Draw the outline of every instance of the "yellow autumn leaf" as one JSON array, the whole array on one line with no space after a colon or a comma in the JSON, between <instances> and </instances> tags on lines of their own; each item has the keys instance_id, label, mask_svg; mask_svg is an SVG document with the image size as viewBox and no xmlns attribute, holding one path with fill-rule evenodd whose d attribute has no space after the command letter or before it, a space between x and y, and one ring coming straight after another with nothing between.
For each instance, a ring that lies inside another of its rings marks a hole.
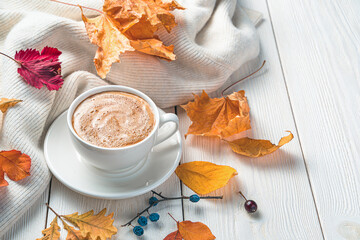
<instances>
[{"instance_id":1,"label":"yellow autumn leaf","mask_svg":"<svg viewBox=\"0 0 360 240\"><path fill-rule=\"evenodd\" d=\"M228 142L234 152L239 154L242 155L250 157L260 157L271 153L275 151L285 144L289 142L293 139L293 135L290 131L286 131L290 134L286 136L281 138L278 144L279 145L275 145L268 140L255 139L247 138L247 137Z\"/></svg>"},{"instance_id":2,"label":"yellow autumn leaf","mask_svg":"<svg viewBox=\"0 0 360 240\"><path fill-rule=\"evenodd\" d=\"M105 217L106 212L106 208L95 215L93 210L90 211L81 215L80 216L77 212L72 214L67 215L63 215L64 218L79 228L82 236L87 236L88 234L90 238L94 240L105 240L113 235L117 233L117 229L113 225L114 220L113 217L114 214L112 213Z\"/></svg>"},{"instance_id":3,"label":"yellow autumn leaf","mask_svg":"<svg viewBox=\"0 0 360 240\"><path fill-rule=\"evenodd\" d=\"M42 232L44 236L41 238L36 239L38 240L58 240L60 237L60 231L59 233L60 228L57 222L57 216L56 216L51 223L49 228L44 229Z\"/></svg>"},{"instance_id":4,"label":"yellow autumn leaf","mask_svg":"<svg viewBox=\"0 0 360 240\"><path fill-rule=\"evenodd\" d=\"M200 222L183 221L177 223L179 232L184 240L213 240L216 238L212 233L210 229L204 224Z\"/></svg>"},{"instance_id":5,"label":"yellow autumn leaf","mask_svg":"<svg viewBox=\"0 0 360 240\"><path fill-rule=\"evenodd\" d=\"M16 105L18 103L23 101L21 100L15 99L1 98L0 101L0 112L1 110L3 114L4 113L9 109L7 108L10 108Z\"/></svg>"},{"instance_id":6,"label":"yellow autumn leaf","mask_svg":"<svg viewBox=\"0 0 360 240\"><path fill-rule=\"evenodd\" d=\"M178 166L175 172L180 179L184 184L195 192L199 194L207 194L222 187L226 185L233 176L237 175L237 171L233 168L228 166L221 165L217 165L209 162L203 161L195 161L193 162L185 163Z\"/></svg>"}]
</instances>

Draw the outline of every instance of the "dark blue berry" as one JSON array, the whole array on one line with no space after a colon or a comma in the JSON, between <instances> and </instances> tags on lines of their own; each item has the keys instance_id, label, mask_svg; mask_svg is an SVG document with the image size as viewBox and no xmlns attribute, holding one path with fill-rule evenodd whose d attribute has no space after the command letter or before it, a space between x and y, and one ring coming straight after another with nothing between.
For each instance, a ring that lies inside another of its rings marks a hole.
<instances>
[{"instance_id":1,"label":"dark blue berry","mask_svg":"<svg viewBox=\"0 0 360 240\"><path fill-rule=\"evenodd\" d=\"M134 234L138 236L142 236L144 233L144 229L143 228L139 226L135 226L133 229Z\"/></svg>"},{"instance_id":2,"label":"dark blue berry","mask_svg":"<svg viewBox=\"0 0 360 240\"><path fill-rule=\"evenodd\" d=\"M143 216L141 216L139 217L137 222L138 222L140 226L146 226L147 224L147 218Z\"/></svg>"},{"instance_id":3,"label":"dark blue berry","mask_svg":"<svg viewBox=\"0 0 360 240\"><path fill-rule=\"evenodd\" d=\"M255 201L251 200L247 200L244 205L245 208L248 213L253 213L257 211L257 205Z\"/></svg>"},{"instance_id":4,"label":"dark blue berry","mask_svg":"<svg viewBox=\"0 0 360 240\"><path fill-rule=\"evenodd\" d=\"M152 213L152 215L151 213L149 217L150 221L155 222L157 222L159 220L160 216L158 213Z\"/></svg>"},{"instance_id":5,"label":"dark blue berry","mask_svg":"<svg viewBox=\"0 0 360 240\"><path fill-rule=\"evenodd\" d=\"M194 194L195 195L191 195L189 199L190 199L190 201L195 203L199 201L200 201L200 197L198 195Z\"/></svg>"},{"instance_id":6,"label":"dark blue berry","mask_svg":"<svg viewBox=\"0 0 360 240\"><path fill-rule=\"evenodd\" d=\"M154 207L155 206L159 203L155 203L156 202L159 200L155 197L151 197L149 200L149 204L152 205L152 203ZM155 204L153 204L154 202Z\"/></svg>"}]
</instances>

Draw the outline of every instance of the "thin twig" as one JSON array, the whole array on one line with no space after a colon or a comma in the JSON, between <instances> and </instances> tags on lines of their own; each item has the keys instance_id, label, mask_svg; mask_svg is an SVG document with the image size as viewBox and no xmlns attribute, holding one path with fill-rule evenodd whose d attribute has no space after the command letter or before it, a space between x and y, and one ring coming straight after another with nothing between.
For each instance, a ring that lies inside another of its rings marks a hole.
<instances>
[{"instance_id":1,"label":"thin twig","mask_svg":"<svg viewBox=\"0 0 360 240\"><path fill-rule=\"evenodd\" d=\"M221 92L222 97L224 97L224 92L233 86L249 77L255 74L262 69L266 62L265 59L262 64L257 70L250 74L237 81L226 88Z\"/></svg>"},{"instance_id":2,"label":"thin twig","mask_svg":"<svg viewBox=\"0 0 360 240\"><path fill-rule=\"evenodd\" d=\"M102 14L104 14L103 12L97 9L84 6L81 5L68 3L57 0L50 0L50 1L59 3L71 6L80 7L90 10L96 11Z\"/></svg>"},{"instance_id":3,"label":"thin twig","mask_svg":"<svg viewBox=\"0 0 360 240\"><path fill-rule=\"evenodd\" d=\"M241 191L239 191L239 192L243 198L247 201L247 199Z\"/></svg>"},{"instance_id":4,"label":"thin twig","mask_svg":"<svg viewBox=\"0 0 360 240\"><path fill-rule=\"evenodd\" d=\"M50 207L48 203L45 203L48 208L58 217L61 219L61 216L55 212L55 210L51 207Z\"/></svg>"},{"instance_id":5,"label":"thin twig","mask_svg":"<svg viewBox=\"0 0 360 240\"><path fill-rule=\"evenodd\" d=\"M12 60L21 65L21 63L15 59L4 53L0 52L0 54L7 57Z\"/></svg>"},{"instance_id":6,"label":"thin twig","mask_svg":"<svg viewBox=\"0 0 360 240\"><path fill-rule=\"evenodd\" d=\"M128 222L122 225L121 226L121 227L130 226L135 219L136 219L144 213L146 212L150 213L149 212L148 210L155 205L161 202L165 201L178 200L183 199L187 199L191 198L187 196L175 197L166 197L154 191L152 191L152 193L160 197L161 199L156 201L149 205L149 206L139 213L133 218ZM200 197L200 199L223 199L223 196L202 196L204 197Z\"/></svg>"}]
</instances>

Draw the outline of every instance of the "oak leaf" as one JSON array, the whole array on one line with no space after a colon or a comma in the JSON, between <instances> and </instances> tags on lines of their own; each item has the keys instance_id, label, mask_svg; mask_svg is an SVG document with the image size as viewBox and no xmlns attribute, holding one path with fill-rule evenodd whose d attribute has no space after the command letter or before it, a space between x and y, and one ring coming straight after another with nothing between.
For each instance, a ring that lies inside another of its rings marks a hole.
<instances>
[{"instance_id":1,"label":"oak leaf","mask_svg":"<svg viewBox=\"0 0 360 240\"><path fill-rule=\"evenodd\" d=\"M178 229L177 231L175 231L167 235L163 240L181 240L183 239Z\"/></svg>"},{"instance_id":2,"label":"oak leaf","mask_svg":"<svg viewBox=\"0 0 360 240\"><path fill-rule=\"evenodd\" d=\"M38 240L58 240L60 237L60 231L59 233L60 228L57 222L57 216L55 216L55 217L51 223L49 228L44 229L42 232L44 236L41 238L36 239Z\"/></svg>"},{"instance_id":3,"label":"oak leaf","mask_svg":"<svg viewBox=\"0 0 360 240\"><path fill-rule=\"evenodd\" d=\"M16 105L18 103L23 101L21 100L15 99L1 98L0 101L0 110L3 114L4 113L8 110L7 109L12 107Z\"/></svg>"},{"instance_id":4,"label":"oak leaf","mask_svg":"<svg viewBox=\"0 0 360 240\"><path fill-rule=\"evenodd\" d=\"M18 181L30 175L31 159L28 155L24 154L19 151L15 150L12 150L8 151L0 151L0 187L3 186L7 186L8 182L4 179L4 171L10 179L14 181Z\"/></svg>"},{"instance_id":5,"label":"oak leaf","mask_svg":"<svg viewBox=\"0 0 360 240\"><path fill-rule=\"evenodd\" d=\"M249 112L250 110L244 91L235 92L227 97L217 98L210 98L204 90L201 95L195 95L194 101L180 107L185 109L192 122L185 137L190 134L205 136L214 136L222 138L225 138L244 131L251 128Z\"/></svg>"},{"instance_id":6,"label":"oak leaf","mask_svg":"<svg viewBox=\"0 0 360 240\"><path fill-rule=\"evenodd\" d=\"M62 79L61 72L61 62L59 62L59 57L62 53L58 49L46 46L40 53L36 49L31 49L21 50L15 54L15 60L20 64L20 68L18 68L18 72L24 79L27 83L36 88L40 89L44 85L50 90L58 90L62 85L64 80Z\"/></svg>"},{"instance_id":7,"label":"oak leaf","mask_svg":"<svg viewBox=\"0 0 360 240\"><path fill-rule=\"evenodd\" d=\"M67 240L90 240L92 239L88 235L84 237L83 236L80 231L69 225L64 221L62 220L64 227L67 231L68 233L66 239Z\"/></svg>"},{"instance_id":8,"label":"oak leaf","mask_svg":"<svg viewBox=\"0 0 360 240\"><path fill-rule=\"evenodd\" d=\"M87 236L88 234L90 238L94 240L105 240L113 235L117 233L117 229L113 225L114 220L113 218L114 212L105 217L106 212L106 208L95 215L93 210L90 211L81 215L80 216L77 212L72 214L62 216L77 227L78 227L80 231L82 236Z\"/></svg>"},{"instance_id":9,"label":"oak leaf","mask_svg":"<svg viewBox=\"0 0 360 240\"><path fill-rule=\"evenodd\" d=\"M85 24L86 30L89 38L92 43L98 46L98 48L94 59L94 63L98 74L101 78L105 78L107 74L110 70L112 63L116 62L120 62L120 54L126 51L134 51L134 48L130 44L129 39L119 30L116 22L111 16L104 13L99 16L90 19L86 17L83 13L82 8L80 7L82 14L82 19Z\"/></svg>"},{"instance_id":10,"label":"oak leaf","mask_svg":"<svg viewBox=\"0 0 360 240\"><path fill-rule=\"evenodd\" d=\"M289 135L282 137L277 145L272 144L269 140L254 139L248 138L247 137L228 142L234 152L239 154L242 155L250 157L260 157L271 153L275 151L285 144L289 142L293 139L293 135L289 130Z\"/></svg>"},{"instance_id":11,"label":"oak leaf","mask_svg":"<svg viewBox=\"0 0 360 240\"><path fill-rule=\"evenodd\" d=\"M231 178L237 175L237 171L233 168L228 166L221 165L217 165L209 162L203 161L195 161L186 163L179 165L175 171L176 174L184 184L195 192L199 194L207 194L222 187L226 185Z\"/></svg>"},{"instance_id":12,"label":"oak leaf","mask_svg":"<svg viewBox=\"0 0 360 240\"><path fill-rule=\"evenodd\" d=\"M200 222L183 221L177 223L179 232L184 240L213 240L216 238L212 233L210 229L204 224Z\"/></svg>"}]
</instances>

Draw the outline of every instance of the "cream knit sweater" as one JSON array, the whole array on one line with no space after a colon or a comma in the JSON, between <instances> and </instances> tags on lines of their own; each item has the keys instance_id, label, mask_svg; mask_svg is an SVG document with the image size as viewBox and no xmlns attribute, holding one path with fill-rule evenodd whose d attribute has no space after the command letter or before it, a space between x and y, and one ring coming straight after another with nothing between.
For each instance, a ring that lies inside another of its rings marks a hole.
<instances>
[{"instance_id":1,"label":"cream knit sweater","mask_svg":"<svg viewBox=\"0 0 360 240\"><path fill-rule=\"evenodd\" d=\"M192 93L200 93L203 89L209 92L215 91L242 65L257 56L259 52L259 40L253 24L260 20L259 13L251 11L244 12L236 0L178 0L187 10L174 12L178 25L170 34L162 32L158 35L167 44L174 44L177 60L172 62L163 61L157 58L139 53L126 53L121 58L121 63L114 64L105 81L98 78L93 63L93 59L97 47L90 43L81 20L80 10L76 7L71 7L45 0L0 0L0 51L13 56L19 49L34 48L40 50L46 46L57 47L61 52L62 72L65 82L59 91L48 91L46 87L39 90L26 84L17 72L17 64L6 58L0 56L0 97L16 98L24 100L5 114L0 138L0 150L17 149L29 155L32 159L31 176L19 182L9 181L9 186L0 188L0 238L43 192L49 182L50 174L44 160L43 151L43 138L51 122L62 112L67 109L71 102L78 94L96 86L107 84L118 84L133 87L146 93L161 107L173 106L192 100ZM96 0L66 1L101 9L102 1ZM95 16L94 12L85 11L86 16ZM57 147L61 148L61 141Z\"/></svg>"}]
</instances>

